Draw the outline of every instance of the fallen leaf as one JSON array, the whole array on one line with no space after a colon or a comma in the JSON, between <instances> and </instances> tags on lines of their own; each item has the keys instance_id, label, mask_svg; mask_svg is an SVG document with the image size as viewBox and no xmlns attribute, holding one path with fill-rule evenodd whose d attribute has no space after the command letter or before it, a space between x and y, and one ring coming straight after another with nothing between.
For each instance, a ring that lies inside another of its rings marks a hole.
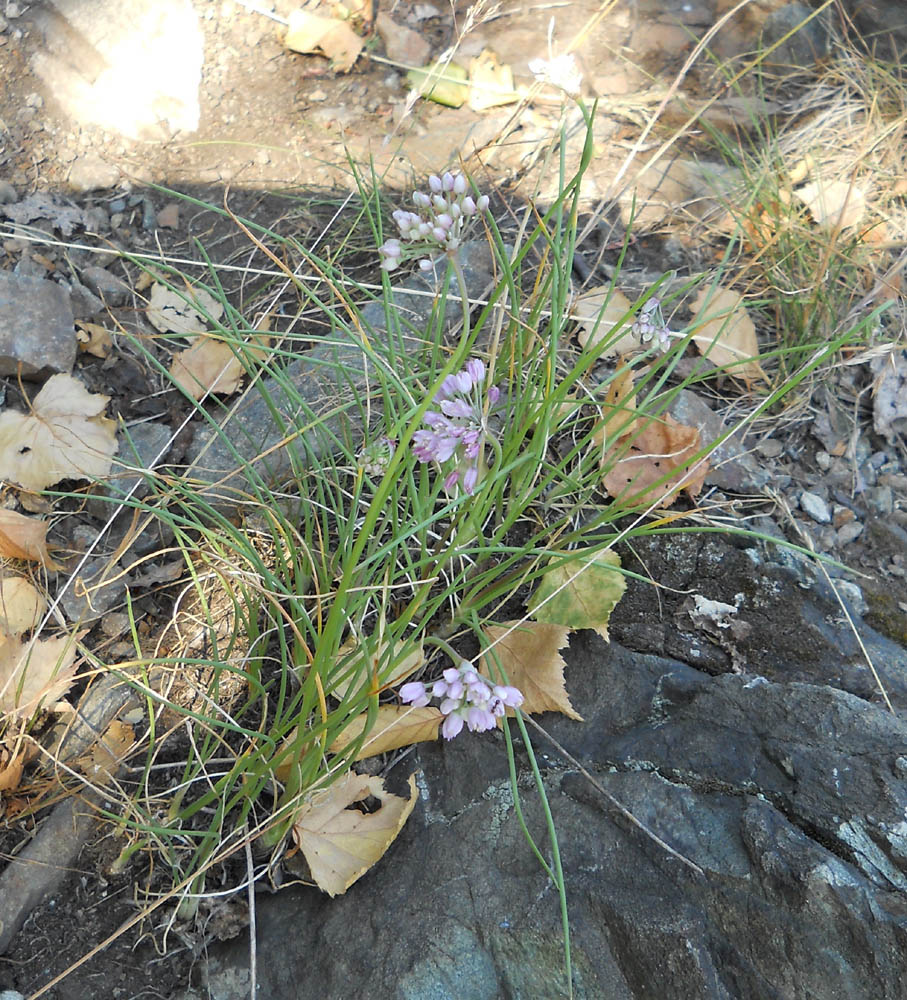
<instances>
[{"instance_id":1,"label":"fallen leaf","mask_svg":"<svg viewBox=\"0 0 907 1000\"><path fill-rule=\"evenodd\" d=\"M599 286L580 295L574 302L569 314L581 325L577 334L580 345L591 351L598 351L601 359L617 355L625 355L641 348L641 343L632 331L632 316L622 326L618 326L632 309L632 305L626 295L610 286Z\"/></svg>"},{"instance_id":2,"label":"fallen leaf","mask_svg":"<svg viewBox=\"0 0 907 1000\"><path fill-rule=\"evenodd\" d=\"M748 316L742 296L730 289L708 287L700 290L691 308L692 315L693 340L700 352L717 366L724 369L733 377L743 380L748 388L754 379L769 381L758 360L759 348L754 325Z\"/></svg>"},{"instance_id":3,"label":"fallen leaf","mask_svg":"<svg viewBox=\"0 0 907 1000\"><path fill-rule=\"evenodd\" d=\"M223 316L224 306L205 289L187 286L186 290L181 294L161 283L155 283L152 288L147 311L147 316L152 325L161 332L171 332L185 336L203 332L207 329L207 319L203 318L202 312L216 322Z\"/></svg>"},{"instance_id":4,"label":"fallen leaf","mask_svg":"<svg viewBox=\"0 0 907 1000\"><path fill-rule=\"evenodd\" d=\"M11 576L0 579L0 630L12 636L19 636L24 632L35 628L46 610L46 601L26 577Z\"/></svg>"},{"instance_id":5,"label":"fallen leaf","mask_svg":"<svg viewBox=\"0 0 907 1000\"><path fill-rule=\"evenodd\" d=\"M658 508L668 506L682 489L693 499L701 490L709 465L706 458L695 464L695 469L688 468L691 458L702 448L699 428L683 426L667 414L650 422L631 440L627 453L615 463L609 455L603 456L602 465L607 471L602 481L609 495L634 505L657 503ZM667 479L659 483L669 472L673 472Z\"/></svg>"},{"instance_id":6,"label":"fallen leaf","mask_svg":"<svg viewBox=\"0 0 907 1000\"><path fill-rule=\"evenodd\" d=\"M46 543L47 523L40 519L27 517L11 510L0 509L0 556L38 562L44 567L52 571L60 568L49 555Z\"/></svg>"},{"instance_id":7,"label":"fallen leaf","mask_svg":"<svg viewBox=\"0 0 907 1000\"><path fill-rule=\"evenodd\" d=\"M608 639L608 620L627 586L620 568L620 556L609 548L590 553L589 549L573 549L567 562L560 556L552 556L544 573L529 601L529 612L537 621L572 629L583 628L596 629L603 638Z\"/></svg>"},{"instance_id":8,"label":"fallen leaf","mask_svg":"<svg viewBox=\"0 0 907 1000\"><path fill-rule=\"evenodd\" d=\"M114 421L102 416L109 397L90 393L82 383L68 374L56 374L49 379L33 401L31 415L9 410L0 415L0 477L35 493L64 479L101 479L109 473L117 445Z\"/></svg>"},{"instance_id":9,"label":"fallen leaf","mask_svg":"<svg viewBox=\"0 0 907 1000\"><path fill-rule=\"evenodd\" d=\"M594 551L579 549L570 551L567 562L562 556L553 557L529 601L529 611L537 621L573 629L592 628L608 639L607 624L613 609L621 598L627 585L620 571L620 559L617 553L609 549Z\"/></svg>"},{"instance_id":10,"label":"fallen leaf","mask_svg":"<svg viewBox=\"0 0 907 1000\"><path fill-rule=\"evenodd\" d=\"M23 768L28 761L29 755L26 749L21 749L17 752L12 752L4 747L0 747L0 792L6 793L16 790L20 784Z\"/></svg>"},{"instance_id":11,"label":"fallen leaf","mask_svg":"<svg viewBox=\"0 0 907 1000\"><path fill-rule=\"evenodd\" d=\"M389 673L379 677L379 670L387 671L387 641L378 643L373 652L370 639L362 643L354 636L343 643L338 651L341 661L355 651L358 655L351 656L343 666L341 678L331 682L329 693L338 700L344 700L352 690L358 692L361 687L371 688L374 680L376 692L379 687L390 687L407 677L418 669L424 661L424 651L421 643L411 647ZM362 653L369 657L366 665L362 661Z\"/></svg>"},{"instance_id":12,"label":"fallen leaf","mask_svg":"<svg viewBox=\"0 0 907 1000\"><path fill-rule=\"evenodd\" d=\"M51 710L69 689L74 679L77 644L87 632L83 631L74 635L45 640L34 639L26 644L16 637L0 633L0 715L9 718L30 716L40 707Z\"/></svg>"},{"instance_id":13,"label":"fallen leaf","mask_svg":"<svg viewBox=\"0 0 907 1000\"><path fill-rule=\"evenodd\" d=\"M319 887L333 897L344 893L379 860L399 833L414 807L418 795L414 774L409 779L410 796L408 800L385 791L382 779L349 772L338 779L329 788L317 793L300 810L293 823L292 834L307 861L313 878ZM380 800L381 806L376 812L366 813L348 807L371 796Z\"/></svg>"},{"instance_id":14,"label":"fallen leaf","mask_svg":"<svg viewBox=\"0 0 907 1000\"><path fill-rule=\"evenodd\" d=\"M411 86L424 98L448 107L459 108L465 103L469 95L468 72L461 66L452 62L445 64L443 60L425 67L408 71L407 78Z\"/></svg>"},{"instance_id":15,"label":"fallen leaf","mask_svg":"<svg viewBox=\"0 0 907 1000\"><path fill-rule=\"evenodd\" d=\"M440 725L444 717L438 709L430 706L415 708L403 706L381 705L377 710L376 720L363 745L353 760L357 761L419 742L437 740ZM343 732L330 746L331 753L338 754L361 735L367 722L368 713L362 713L345 726Z\"/></svg>"},{"instance_id":16,"label":"fallen leaf","mask_svg":"<svg viewBox=\"0 0 907 1000\"><path fill-rule=\"evenodd\" d=\"M637 412L636 395L634 390L633 371L628 365L622 364L608 382L605 400L601 410L602 418L593 431L592 441L603 456L614 444L634 431L639 421L632 415Z\"/></svg>"},{"instance_id":17,"label":"fallen leaf","mask_svg":"<svg viewBox=\"0 0 907 1000\"><path fill-rule=\"evenodd\" d=\"M821 181L812 182L794 191L795 196L801 200L809 209L816 223L826 229L849 228L857 225L865 215L866 205L864 192L855 184L839 180Z\"/></svg>"},{"instance_id":18,"label":"fallen leaf","mask_svg":"<svg viewBox=\"0 0 907 1000\"><path fill-rule=\"evenodd\" d=\"M303 9L296 9L289 14L285 44L291 50L306 54L320 51L332 61L333 68L339 72L346 72L353 67L365 43L345 21L313 14Z\"/></svg>"},{"instance_id":19,"label":"fallen leaf","mask_svg":"<svg viewBox=\"0 0 907 1000\"><path fill-rule=\"evenodd\" d=\"M107 729L92 747L90 751L79 760L78 768L94 783L109 784L115 776L122 762L135 743L135 733L132 726L115 719L109 725Z\"/></svg>"},{"instance_id":20,"label":"fallen leaf","mask_svg":"<svg viewBox=\"0 0 907 1000\"><path fill-rule=\"evenodd\" d=\"M107 357L112 347L112 333L102 325L83 321L79 321L76 326L76 334L80 350L99 358L103 359Z\"/></svg>"},{"instance_id":21,"label":"fallen leaf","mask_svg":"<svg viewBox=\"0 0 907 1000\"><path fill-rule=\"evenodd\" d=\"M484 627L484 633L493 649L483 653L479 662L479 672L490 678L499 677L498 664L504 670L509 684L519 689L525 699L519 709L526 714L538 714L548 711L557 711L577 721L583 721L570 702L563 674L566 664L559 652L568 644L569 627L560 625L528 621L520 624L512 622L501 625L489 624Z\"/></svg>"},{"instance_id":22,"label":"fallen leaf","mask_svg":"<svg viewBox=\"0 0 907 1000\"><path fill-rule=\"evenodd\" d=\"M189 348L174 355L170 370L171 377L194 399L201 399L208 391L227 396L238 390L241 380L247 373L242 360L229 343L212 337L201 336ZM250 355L260 356L271 338L263 338L262 346L250 349Z\"/></svg>"},{"instance_id":23,"label":"fallen leaf","mask_svg":"<svg viewBox=\"0 0 907 1000\"><path fill-rule=\"evenodd\" d=\"M500 64L495 53L487 49L469 62L469 93L468 104L472 110L479 111L516 102L520 95L515 91L512 69L508 64Z\"/></svg>"}]
</instances>

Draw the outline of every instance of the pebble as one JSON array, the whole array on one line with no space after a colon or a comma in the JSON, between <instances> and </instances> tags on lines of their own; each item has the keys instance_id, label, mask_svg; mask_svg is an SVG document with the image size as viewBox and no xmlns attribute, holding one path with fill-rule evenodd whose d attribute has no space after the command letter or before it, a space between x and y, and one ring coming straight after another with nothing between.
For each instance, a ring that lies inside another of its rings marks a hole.
<instances>
[{"instance_id":1,"label":"pebble","mask_svg":"<svg viewBox=\"0 0 907 1000\"><path fill-rule=\"evenodd\" d=\"M109 163L96 154L88 153L78 157L74 160L68 176L69 185L78 192L82 192L113 187L120 181L120 172L116 165Z\"/></svg>"},{"instance_id":2,"label":"pebble","mask_svg":"<svg viewBox=\"0 0 907 1000\"><path fill-rule=\"evenodd\" d=\"M863 525L857 521L850 521L838 529L837 534L837 542L839 546L844 546L852 542L862 534L863 530Z\"/></svg>"},{"instance_id":3,"label":"pebble","mask_svg":"<svg viewBox=\"0 0 907 1000\"><path fill-rule=\"evenodd\" d=\"M828 471L832 463L832 458L825 450L818 450L815 455L815 462L822 471Z\"/></svg>"},{"instance_id":4,"label":"pebble","mask_svg":"<svg viewBox=\"0 0 907 1000\"><path fill-rule=\"evenodd\" d=\"M850 610L861 616L865 614L868 609L868 607L860 587L851 581L843 580L837 580L836 586L840 594L850 606Z\"/></svg>"},{"instance_id":5,"label":"pebble","mask_svg":"<svg viewBox=\"0 0 907 1000\"><path fill-rule=\"evenodd\" d=\"M71 372L77 352L77 340L74 328L74 320L68 292L55 282L44 279L24 278L0 271L0 375L15 375L20 369L25 377L50 373Z\"/></svg>"},{"instance_id":6,"label":"pebble","mask_svg":"<svg viewBox=\"0 0 907 1000\"><path fill-rule=\"evenodd\" d=\"M179 225L179 218L180 206L178 202L171 202L158 212L156 219L158 227L166 229L177 229Z\"/></svg>"},{"instance_id":7,"label":"pebble","mask_svg":"<svg viewBox=\"0 0 907 1000\"><path fill-rule=\"evenodd\" d=\"M129 287L119 278L100 266L89 266L81 270L81 278L85 285L96 295L112 306L119 306L125 303L130 293Z\"/></svg>"},{"instance_id":8,"label":"pebble","mask_svg":"<svg viewBox=\"0 0 907 1000\"><path fill-rule=\"evenodd\" d=\"M81 283L75 281L71 283L70 294L70 302L74 318L80 320L89 320L104 312L105 307L103 301Z\"/></svg>"},{"instance_id":9,"label":"pebble","mask_svg":"<svg viewBox=\"0 0 907 1000\"><path fill-rule=\"evenodd\" d=\"M757 450L762 457L767 458L776 458L783 452L783 445L778 441L769 439L761 442L757 445Z\"/></svg>"},{"instance_id":10,"label":"pebble","mask_svg":"<svg viewBox=\"0 0 907 1000\"><path fill-rule=\"evenodd\" d=\"M894 508L894 497L893 492L890 486L878 486L867 491L866 496L867 503L874 508L880 515L891 514Z\"/></svg>"},{"instance_id":11,"label":"pebble","mask_svg":"<svg viewBox=\"0 0 907 1000\"><path fill-rule=\"evenodd\" d=\"M800 499L800 506L813 520L820 524L827 524L831 522L831 514L827 502L815 493L807 492L802 492Z\"/></svg>"},{"instance_id":12,"label":"pebble","mask_svg":"<svg viewBox=\"0 0 907 1000\"><path fill-rule=\"evenodd\" d=\"M13 185L0 179L0 204L8 204L18 202L18 195L16 190Z\"/></svg>"}]
</instances>

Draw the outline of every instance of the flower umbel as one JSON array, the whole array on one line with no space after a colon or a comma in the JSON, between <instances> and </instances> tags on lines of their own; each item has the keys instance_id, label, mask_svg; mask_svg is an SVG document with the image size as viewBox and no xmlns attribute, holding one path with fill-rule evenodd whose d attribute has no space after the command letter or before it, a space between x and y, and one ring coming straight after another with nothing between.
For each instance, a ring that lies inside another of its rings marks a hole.
<instances>
[{"instance_id":1,"label":"flower umbel","mask_svg":"<svg viewBox=\"0 0 907 1000\"><path fill-rule=\"evenodd\" d=\"M417 211L396 210L393 215L401 237L389 239L378 249L382 259L381 268L388 271L394 270L404 259L429 254L420 260L420 268L427 271L432 268L431 254L455 252L462 243L466 231L474 218L487 210L489 202L487 194L475 199L469 193L469 186L465 175L446 172L440 177L433 175L429 177L429 193L417 191L412 195Z\"/></svg>"},{"instance_id":2,"label":"flower umbel","mask_svg":"<svg viewBox=\"0 0 907 1000\"><path fill-rule=\"evenodd\" d=\"M662 351L666 351L670 345L671 333L662 314L660 298L652 295L641 307L631 328L634 335L643 345L651 343Z\"/></svg>"},{"instance_id":3,"label":"flower umbel","mask_svg":"<svg viewBox=\"0 0 907 1000\"><path fill-rule=\"evenodd\" d=\"M459 373L448 376L442 384L434 400L439 410L426 412L423 419L429 429L418 429L413 436L413 453L420 462L435 461L442 465L451 459L456 459L454 466L445 479L445 489L450 490L462 479L463 490L468 494L473 494L478 482L485 442L489 433L486 420L486 411L496 405L501 393L496 386L485 387L486 370L482 360L472 358Z\"/></svg>"},{"instance_id":4,"label":"flower umbel","mask_svg":"<svg viewBox=\"0 0 907 1000\"><path fill-rule=\"evenodd\" d=\"M396 441L386 436L382 436L362 447L357 454L357 463L364 473L374 479L379 479L385 473L396 448Z\"/></svg>"},{"instance_id":5,"label":"flower umbel","mask_svg":"<svg viewBox=\"0 0 907 1000\"><path fill-rule=\"evenodd\" d=\"M460 733L464 727L473 732L481 732L495 728L498 719L504 715L507 708L518 708L524 700L522 693L515 687L495 684L480 676L468 660L461 660L458 666L443 671L442 678L427 686L421 682L410 682L402 686L399 693L402 701L417 707L425 707L433 697L440 699L440 710L445 717L441 727L441 732L445 739L450 740Z\"/></svg>"}]
</instances>

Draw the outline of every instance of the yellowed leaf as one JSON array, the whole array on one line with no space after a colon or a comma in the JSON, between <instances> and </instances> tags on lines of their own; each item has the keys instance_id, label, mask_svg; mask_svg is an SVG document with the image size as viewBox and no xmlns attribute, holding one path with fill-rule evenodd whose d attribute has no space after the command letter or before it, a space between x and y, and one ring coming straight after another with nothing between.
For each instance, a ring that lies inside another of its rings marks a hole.
<instances>
[{"instance_id":1,"label":"yellowed leaf","mask_svg":"<svg viewBox=\"0 0 907 1000\"><path fill-rule=\"evenodd\" d=\"M102 359L107 357L112 347L112 333L100 324L78 321L76 330L79 349L84 352Z\"/></svg>"},{"instance_id":2,"label":"yellowed leaf","mask_svg":"<svg viewBox=\"0 0 907 1000\"><path fill-rule=\"evenodd\" d=\"M628 452L608 469L611 459L608 455L603 457L602 464L607 470L602 482L609 495L635 505L657 503L658 508L668 506L682 489L693 499L700 491L709 466L706 458L694 464L695 468L684 468L701 448L701 437L699 429L679 424L669 414L651 422L630 442ZM662 483L654 485L672 470L676 470Z\"/></svg>"},{"instance_id":3,"label":"yellowed leaf","mask_svg":"<svg viewBox=\"0 0 907 1000\"><path fill-rule=\"evenodd\" d=\"M49 379L32 403L32 411L28 416L12 409L0 414L0 478L36 492L65 479L100 479L109 473L117 446L114 421L102 416L109 397L90 393L82 383L67 374L56 374Z\"/></svg>"},{"instance_id":4,"label":"yellowed leaf","mask_svg":"<svg viewBox=\"0 0 907 1000\"><path fill-rule=\"evenodd\" d=\"M419 742L437 740L440 725L444 717L438 709L430 706L416 708L381 704L378 709L375 723L362 747L353 760L357 761ZM362 713L345 727L342 733L329 748L331 752L337 754L362 734L366 724L368 713Z\"/></svg>"},{"instance_id":5,"label":"yellowed leaf","mask_svg":"<svg viewBox=\"0 0 907 1000\"><path fill-rule=\"evenodd\" d=\"M571 308L571 316L580 324L577 336L581 346L589 350L597 350L603 345L599 356L603 358L631 353L642 346L632 331L632 315L622 329L616 326L632 308L630 301L623 293L609 286L601 286L589 290L578 297Z\"/></svg>"},{"instance_id":6,"label":"yellowed leaf","mask_svg":"<svg viewBox=\"0 0 907 1000\"><path fill-rule=\"evenodd\" d=\"M187 284L182 294L160 283L155 283L152 288L147 311L148 320L160 332L171 332L186 336L203 332L207 326L207 319L201 314L204 313L215 322L223 315L224 308L223 303L214 298L206 289L193 287Z\"/></svg>"},{"instance_id":7,"label":"yellowed leaf","mask_svg":"<svg viewBox=\"0 0 907 1000\"><path fill-rule=\"evenodd\" d=\"M68 690L74 680L77 643L85 635L84 631L73 635L44 640L34 639L26 643L15 637L0 633L0 714L12 718L32 715L40 706L50 711Z\"/></svg>"},{"instance_id":8,"label":"yellowed leaf","mask_svg":"<svg viewBox=\"0 0 907 1000\"><path fill-rule=\"evenodd\" d=\"M858 225L865 215L866 205L864 192L855 184L840 180L818 180L805 185L795 190L794 194L808 207L816 223L825 229L848 228Z\"/></svg>"},{"instance_id":9,"label":"yellowed leaf","mask_svg":"<svg viewBox=\"0 0 907 1000\"><path fill-rule=\"evenodd\" d=\"M564 626L531 621L527 621L510 630L515 622L498 625L485 625L484 632L494 652L484 652L479 661L479 672L490 678L501 677L492 653L496 654L510 685L517 687L525 697L520 709L523 713L536 714L548 711L556 711L578 721L583 721L571 704L567 693L563 674L566 664L559 651L567 645L570 629Z\"/></svg>"},{"instance_id":10,"label":"yellowed leaf","mask_svg":"<svg viewBox=\"0 0 907 1000\"><path fill-rule=\"evenodd\" d=\"M348 24L343 21L314 14L298 8L289 14L285 44L291 50L303 53L311 53L320 51L332 61L334 70L345 72L352 68L365 44Z\"/></svg>"},{"instance_id":11,"label":"yellowed leaf","mask_svg":"<svg viewBox=\"0 0 907 1000\"><path fill-rule=\"evenodd\" d=\"M471 60L469 66L469 82L470 86L468 102L470 108L479 111L516 102L520 96L514 89L514 81L511 67L506 64L501 64L493 51L485 49L476 57Z\"/></svg>"},{"instance_id":12,"label":"yellowed leaf","mask_svg":"<svg viewBox=\"0 0 907 1000\"><path fill-rule=\"evenodd\" d=\"M379 676L379 670L387 668L387 641L379 643L372 653L371 639L362 645L356 637L351 637L340 646L339 653L340 660L353 653L357 654L349 659L344 665L341 677L331 683L330 695L342 701L352 691L358 691L362 686L369 687L374 683L376 692L379 688L393 686L416 671L425 662L422 643L412 646L394 667L386 676ZM363 655L368 657L368 663L361 662Z\"/></svg>"},{"instance_id":13,"label":"yellowed leaf","mask_svg":"<svg viewBox=\"0 0 907 1000\"><path fill-rule=\"evenodd\" d=\"M341 895L379 860L399 833L414 807L418 795L414 774L409 777L409 799L386 792L382 779L349 772L337 780L329 788L317 793L300 809L293 823L292 834L306 859L313 878L320 888L331 896ZM377 797L382 805L376 812L366 813L348 807L371 796Z\"/></svg>"},{"instance_id":14,"label":"yellowed leaf","mask_svg":"<svg viewBox=\"0 0 907 1000\"><path fill-rule=\"evenodd\" d=\"M60 568L50 556L46 544L46 534L49 526L43 520L27 517L11 510L0 509L0 555L9 558L38 562L46 568L53 571Z\"/></svg>"},{"instance_id":15,"label":"yellowed leaf","mask_svg":"<svg viewBox=\"0 0 907 1000\"><path fill-rule=\"evenodd\" d=\"M717 366L725 369L733 377L743 380L749 387L754 379L769 381L758 360L759 348L754 325L748 315L742 296L730 289L706 287L700 290L691 308L692 312L693 340L700 352Z\"/></svg>"},{"instance_id":16,"label":"yellowed leaf","mask_svg":"<svg viewBox=\"0 0 907 1000\"><path fill-rule=\"evenodd\" d=\"M0 579L0 629L10 635L17 636L36 627L46 610L46 601L26 577L11 576Z\"/></svg>"}]
</instances>

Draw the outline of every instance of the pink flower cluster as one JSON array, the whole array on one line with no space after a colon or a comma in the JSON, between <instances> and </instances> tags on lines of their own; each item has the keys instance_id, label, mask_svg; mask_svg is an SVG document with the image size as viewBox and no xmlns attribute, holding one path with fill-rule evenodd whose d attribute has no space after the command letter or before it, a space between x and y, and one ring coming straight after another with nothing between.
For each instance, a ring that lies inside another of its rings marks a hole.
<instances>
[{"instance_id":1,"label":"pink flower cluster","mask_svg":"<svg viewBox=\"0 0 907 1000\"><path fill-rule=\"evenodd\" d=\"M468 660L462 660L458 666L443 671L442 678L434 682L429 689L423 682L410 682L402 686L399 693L402 701L419 708L427 705L433 697L441 699L439 708L445 718L440 731L446 740L450 740L460 733L465 725L470 732L481 732L495 728L498 719L504 715L507 708L518 708L524 700L521 692L515 687L494 684L487 681L478 674Z\"/></svg>"},{"instance_id":2,"label":"pink flower cluster","mask_svg":"<svg viewBox=\"0 0 907 1000\"><path fill-rule=\"evenodd\" d=\"M665 352L670 345L670 333L661 311L660 299L652 295L641 307L632 326L632 332L642 345L655 341L658 348Z\"/></svg>"},{"instance_id":3,"label":"pink flower cluster","mask_svg":"<svg viewBox=\"0 0 907 1000\"><path fill-rule=\"evenodd\" d=\"M468 183L464 175L446 172L440 177L433 175L429 177L430 194L418 191L412 195L417 212L398 210L392 214L400 232L400 238L388 239L379 249L382 270L392 271L407 257L454 251L461 245L465 230L476 215L487 210L489 202L487 194L475 199L468 193ZM424 271L432 269L432 261L429 255L420 260L419 265ZM408 244L405 248L401 240Z\"/></svg>"},{"instance_id":4,"label":"pink flower cluster","mask_svg":"<svg viewBox=\"0 0 907 1000\"><path fill-rule=\"evenodd\" d=\"M473 494L478 480L479 462L488 430L486 424L485 400L491 408L499 401L500 391L494 386L484 387L486 372L485 366L481 360L473 358L468 361L463 370L446 378L434 400L440 411L428 411L423 418L429 429L418 429L413 435L413 454L422 462L435 461L442 464L453 458L457 460L454 468L445 479L445 489L452 490L462 475L463 490L468 494Z\"/></svg>"}]
</instances>

